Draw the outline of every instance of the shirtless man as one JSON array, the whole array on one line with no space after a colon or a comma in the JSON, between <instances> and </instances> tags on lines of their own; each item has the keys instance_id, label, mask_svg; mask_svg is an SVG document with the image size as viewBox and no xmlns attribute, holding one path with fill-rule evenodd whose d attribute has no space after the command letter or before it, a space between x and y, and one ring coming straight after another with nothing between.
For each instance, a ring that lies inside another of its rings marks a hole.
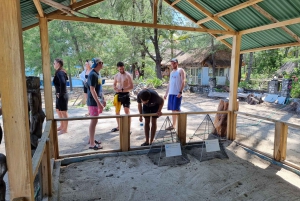
<instances>
[{"instance_id":1,"label":"shirtless man","mask_svg":"<svg viewBox=\"0 0 300 201\"><path fill-rule=\"evenodd\" d=\"M114 77L114 82L113 87L114 85L114 90L116 93L114 97L114 104L116 108L116 115L120 115L121 104L123 106L125 114L130 114L130 93L129 93L133 88L133 81L131 75L127 72L125 71L123 62L119 62L118 61L117 66L119 73L117 73ZM114 132L119 131L119 118L116 118L117 122L117 127L112 129L111 131ZM129 126L130 124L130 117L129 119Z\"/></svg>"}]
</instances>

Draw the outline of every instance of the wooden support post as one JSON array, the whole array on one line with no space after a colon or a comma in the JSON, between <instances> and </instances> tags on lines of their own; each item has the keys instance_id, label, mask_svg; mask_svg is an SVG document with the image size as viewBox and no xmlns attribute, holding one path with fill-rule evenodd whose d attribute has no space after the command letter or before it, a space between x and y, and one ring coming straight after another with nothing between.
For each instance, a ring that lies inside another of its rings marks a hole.
<instances>
[{"instance_id":1,"label":"wooden support post","mask_svg":"<svg viewBox=\"0 0 300 201\"><path fill-rule=\"evenodd\" d=\"M49 49L48 28L48 23L47 18L43 17L45 18L39 18L40 34L41 47L42 55L43 78L44 86L44 96L45 104L46 120L50 120L54 119L53 108L52 90L51 77L51 73L50 56Z\"/></svg>"},{"instance_id":2,"label":"wooden support post","mask_svg":"<svg viewBox=\"0 0 300 201\"><path fill-rule=\"evenodd\" d=\"M232 54L231 58L230 79L230 86L229 101L229 105L228 110L229 110L227 126L227 138L230 140L234 140L236 137L236 121L237 115L233 112L238 110L237 96L238 80L239 66L240 56L241 36L239 33L233 37Z\"/></svg>"},{"instance_id":3,"label":"wooden support post","mask_svg":"<svg viewBox=\"0 0 300 201\"><path fill-rule=\"evenodd\" d=\"M282 161L286 159L287 140L288 130L288 126L285 124L281 122L276 122L275 124L275 128L274 145L274 151L273 155L274 159L278 161Z\"/></svg>"},{"instance_id":4,"label":"wooden support post","mask_svg":"<svg viewBox=\"0 0 300 201\"><path fill-rule=\"evenodd\" d=\"M4 122L5 138L5 147L6 151L10 196L10 201L21 197L25 200L34 200L34 192L32 166L31 155L31 148L29 127L27 95L25 75L25 71L23 47L21 21L20 0L10 0L8 1L1 1L0 10L0 17L1 21L0 26L0 42L1 46L0 51L1 70L0 77L0 90L2 102L2 109Z\"/></svg>"},{"instance_id":5,"label":"wooden support post","mask_svg":"<svg viewBox=\"0 0 300 201\"><path fill-rule=\"evenodd\" d=\"M50 146L49 139L47 139L46 143L46 147L44 152L41 165L42 169L41 173L42 179L42 189L43 197L48 197L52 195L52 178L51 169L50 152Z\"/></svg>"},{"instance_id":6,"label":"wooden support post","mask_svg":"<svg viewBox=\"0 0 300 201\"><path fill-rule=\"evenodd\" d=\"M121 151L129 151L130 147L130 132L129 121L129 117L127 116L121 116L120 121L120 147Z\"/></svg>"},{"instance_id":7,"label":"wooden support post","mask_svg":"<svg viewBox=\"0 0 300 201\"><path fill-rule=\"evenodd\" d=\"M186 143L186 137L187 121L187 114L185 113L180 113L178 116L177 127L178 137L182 145L185 145Z\"/></svg>"},{"instance_id":8,"label":"wooden support post","mask_svg":"<svg viewBox=\"0 0 300 201\"><path fill-rule=\"evenodd\" d=\"M52 120L52 127L51 131L53 132L51 132L49 137L53 139L53 146L50 147L54 150L54 158L57 159L59 158L59 150L58 143L57 128L57 122L56 120Z\"/></svg>"}]
</instances>

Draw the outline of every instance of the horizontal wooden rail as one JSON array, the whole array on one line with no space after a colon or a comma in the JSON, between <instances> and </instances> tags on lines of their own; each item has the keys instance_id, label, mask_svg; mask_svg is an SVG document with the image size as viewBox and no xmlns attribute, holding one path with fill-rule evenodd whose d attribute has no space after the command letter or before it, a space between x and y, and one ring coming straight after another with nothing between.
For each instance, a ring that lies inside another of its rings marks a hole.
<instances>
[{"instance_id":1,"label":"horizontal wooden rail","mask_svg":"<svg viewBox=\"0 0 300 201\"><path fill-rule=\"evenodd\" d=\"M274 119L266 117L263 117L259 115L252 114L241 112L235 112L235 114L247 116L256 118L265 120L270 121L276 123L276 122L280 122L292 127L300 129L300 125L295 124L284 121Z\"/></svg>"},{"instance_id":2,"label":"horizontal wooden rail","mask_svg":"<svg viewBox=\"0 0 300 201\"><path fill-rule=\"evenodd\" d=\"M46 125L43 133L39 141L38 145L32 158L32 164L33 176L34 178L37 174L40 164L42 160L43 155L46 148L46 143L49 139L49 135L51 131L51 127L52 121L50 120L46 122Z\"/></svg>"},{"instance_id":3,"label":"horizontal wooden rail","mask_svg":"<svg viewBox=\"0 0 300 201\"><path fill-rule=\"evenodd\" d=\"M98 119L116 118L121 118L124 116L132 117L149 116L157 116L157 114L156 113L152 113L150 114L138 114L120 115L110 115L91 117L80 117L62 118L56 118L53 120L60 121L70 121L81 120ZM189 114L187 115L194 114L227 114L230 112L228 111L202 111L200 112L185 112L167 113L163 113L162 116L176 115L183 114Z\"/></svg>"}]
</instances>

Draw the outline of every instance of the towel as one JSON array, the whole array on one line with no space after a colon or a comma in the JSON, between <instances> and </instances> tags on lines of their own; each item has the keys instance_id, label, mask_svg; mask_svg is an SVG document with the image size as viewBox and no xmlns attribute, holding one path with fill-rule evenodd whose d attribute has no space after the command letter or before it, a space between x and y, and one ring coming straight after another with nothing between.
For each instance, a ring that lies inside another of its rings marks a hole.
<instances>
[{"instance_id":1,"label":"towel","mask_svg":"<svg viewBox=\"0 0 300 201\"><path fill-rule=\"evenodd\" d=\"M115 107L116 114L117 113L119 113L121 108L121 102L118 101L118 94L115 94L113 102L113 104Z\"/></svg>"}]
</instances>

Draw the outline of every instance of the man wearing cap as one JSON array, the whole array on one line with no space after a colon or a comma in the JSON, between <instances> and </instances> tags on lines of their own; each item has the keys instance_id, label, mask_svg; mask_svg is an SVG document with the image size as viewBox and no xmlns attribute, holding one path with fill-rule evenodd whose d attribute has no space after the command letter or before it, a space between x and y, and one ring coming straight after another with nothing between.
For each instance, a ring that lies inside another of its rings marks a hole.
<instances>
[{"instance_id":1,"label":"man wearing cap","mask_svg":"<svg viewBox=\"0 0 300 201\"><path fill-rule=\"evenodd\" d=\"M114 97L114 104L116 108L116 115L120 115L121 104L122 106L123 104L125 114L130 114L130 96L129 92L133 89L133 81L131 75L127 72L125 71L124 64L123 62L119 62L118 61L117 66L119 72L114 76L114 81L113 86L116 93ZM116 118L118 127L112 129L111 131L114 132L119 131L119 118ZM130 117L129 119L129 127L130 125Z\"/></svg>"},{"instance_id":2,"label":"man wearing cap","mask_svg":"<svg viewBox=\"0 0 300 201\"><path fill-rule=\"evenodd\" d=\"M166 99L168 95L168 110L172 110L172 112L179 112L180 110L181 103L182 99L182 92L184 87L185 81L185 72L182 68L178 68L178 60L174 57L171 61L172 71L170 75L170 79L169 82L164 98L165 99ZM167 128L165 129L167 130L173 130L176 125L177 121L177 115L172 115L173 125Z\"/></svg>"},{"instance_id":3,"label":"man wearing cap","mask_svg":"<svg viewBox=\"0 0 300 201\"><path fill-rule=\"evenodd\" d=\"M90 116L99 116L100 113L102 113L103 109L106 105L102 91L102 80L100 74L99 76L99 72L103 67L103 63L101 59L99 58L95 58L93 59L92 60L92 67L91 65L92 70L89 74L87 84L88 82L88 94L87 103ZM91 119L91 121L89 127L89 142L90 146L89 149L93 149L95 150L102 149L102 146L100 145L100 141L95 140L95 131L98 120L99 119Z\"/></svg>"}]
</instances>

